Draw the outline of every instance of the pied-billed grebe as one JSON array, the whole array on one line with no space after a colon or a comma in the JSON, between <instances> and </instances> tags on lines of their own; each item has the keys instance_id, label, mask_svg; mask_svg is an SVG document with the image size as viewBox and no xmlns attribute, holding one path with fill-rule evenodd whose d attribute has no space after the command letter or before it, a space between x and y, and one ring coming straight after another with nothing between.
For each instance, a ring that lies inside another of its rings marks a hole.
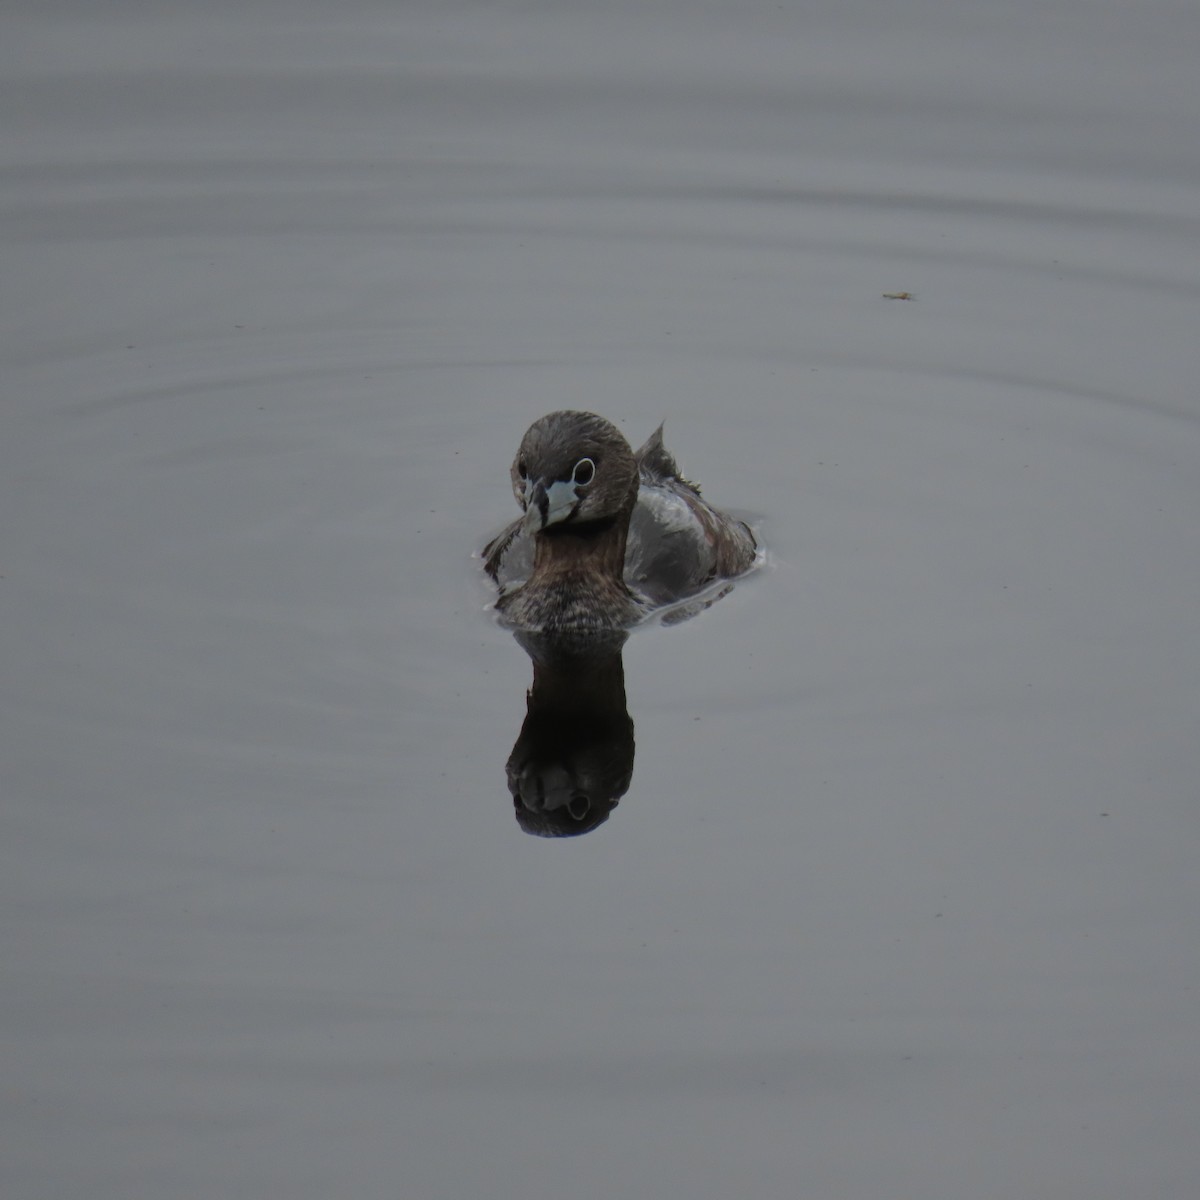
<instances>
[{"instance_id":1,"label":"pied-billed grebe","mask_svg":"<svg viewBox=\"0 0 1200 1200\"><path fill-rule=\"evenodd\" d=\"M616 426L588 412L558 411L540 418L527 430L511 468L512 491L525 514L485 547L486 569L501 589L497 607L505 623L519 629L587 634L629 627L656 609L677 605L752 568L756 559L756 541L748 526L714 509L701 498L698 487L682 478L674 459L663 446L661 426L635 454Z\"/></svg>"}]
</instances>

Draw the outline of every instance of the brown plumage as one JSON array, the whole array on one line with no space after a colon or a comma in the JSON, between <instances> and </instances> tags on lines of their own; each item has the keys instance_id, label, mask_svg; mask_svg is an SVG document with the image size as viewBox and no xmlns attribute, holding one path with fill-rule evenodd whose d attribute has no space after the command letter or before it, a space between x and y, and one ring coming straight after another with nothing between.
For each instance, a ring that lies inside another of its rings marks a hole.
<instances>
[{"instance_id":1,"label":"brown plumage","mask_svg":"<svg viewBox=\"0 0 1200 1200\"><path fill-rule=\"evenodd\" d=\"M587 635L631 626L658 608L683 605L682 616L713 601L713 595L690 607L683 604L718 583L746 572L756 561L756 542L747 525L716 510L701 498L698 488L681 477L675 461L663 445L661 426L635 454L616 426L592 413L559 411L540 418L527 430L510 470L514 495L525 513L484 548L485 569L501 589L497 607L505 623L516 628Z\"/></svg>"}]
</instances>

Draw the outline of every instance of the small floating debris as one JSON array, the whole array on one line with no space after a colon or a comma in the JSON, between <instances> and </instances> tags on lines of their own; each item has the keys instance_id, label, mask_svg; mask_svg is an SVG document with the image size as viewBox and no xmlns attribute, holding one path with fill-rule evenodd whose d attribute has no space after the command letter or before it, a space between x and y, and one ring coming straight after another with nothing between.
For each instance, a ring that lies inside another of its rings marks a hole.
<instances>
[{"instance_id":1,"label":"small floating debris","mask_svg":"<svg viewBox=\"0 0 1200 1200\"><path fill-rule=\"evenodd\" d=\"M908 291L900 291L896 292L886 292L882 294L883 298L891 300L915 300L915 295Z\"/></svg>"}]
</instances>

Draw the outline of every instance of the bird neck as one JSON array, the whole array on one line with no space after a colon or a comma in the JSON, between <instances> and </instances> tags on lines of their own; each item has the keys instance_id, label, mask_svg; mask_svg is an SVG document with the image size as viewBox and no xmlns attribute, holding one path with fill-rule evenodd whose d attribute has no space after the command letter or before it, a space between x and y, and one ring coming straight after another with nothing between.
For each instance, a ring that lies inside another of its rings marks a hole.
<instances>
[{"instance_id":1,"label":"bird neck","mask_svg":"<svg viewBox=\"0 0 1200 1200\"><path fill-rule=\"evenodd\" d=\"M532 579L548 583L579 574L601 578L614 583L622 584L630 513L625 511L612 518L573 525L565 523L551 526L535 536L535 553Z\"/></svg>"}]
</instances>

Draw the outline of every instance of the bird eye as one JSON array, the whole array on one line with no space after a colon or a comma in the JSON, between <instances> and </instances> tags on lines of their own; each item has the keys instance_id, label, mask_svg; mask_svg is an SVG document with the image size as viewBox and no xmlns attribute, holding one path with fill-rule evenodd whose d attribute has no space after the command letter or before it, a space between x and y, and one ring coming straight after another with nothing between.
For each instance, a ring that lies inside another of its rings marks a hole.
<instances>
[{"instance_id":1,"label":"bird eye","mask_svg":"<svg viewBox=\"0 0 1200 1200\"><path fill-rule=\"evenodd\" d=\"M518 462L517 468L519 476L522 480L527 479L528 474L526 462L523 459Z\"/></svg>"},{"instance_id":2,"label":"bird eye","mask_svg":"<svg viewBox=\"0 0 1200 1200\"><path fill-rule=\"evenodd\" d=\"M572 473L572 481L578 485L585 485L591 482L595 473L595 465L592 459L583 457L575 466Z\"/></svg>"}]
</instances>

